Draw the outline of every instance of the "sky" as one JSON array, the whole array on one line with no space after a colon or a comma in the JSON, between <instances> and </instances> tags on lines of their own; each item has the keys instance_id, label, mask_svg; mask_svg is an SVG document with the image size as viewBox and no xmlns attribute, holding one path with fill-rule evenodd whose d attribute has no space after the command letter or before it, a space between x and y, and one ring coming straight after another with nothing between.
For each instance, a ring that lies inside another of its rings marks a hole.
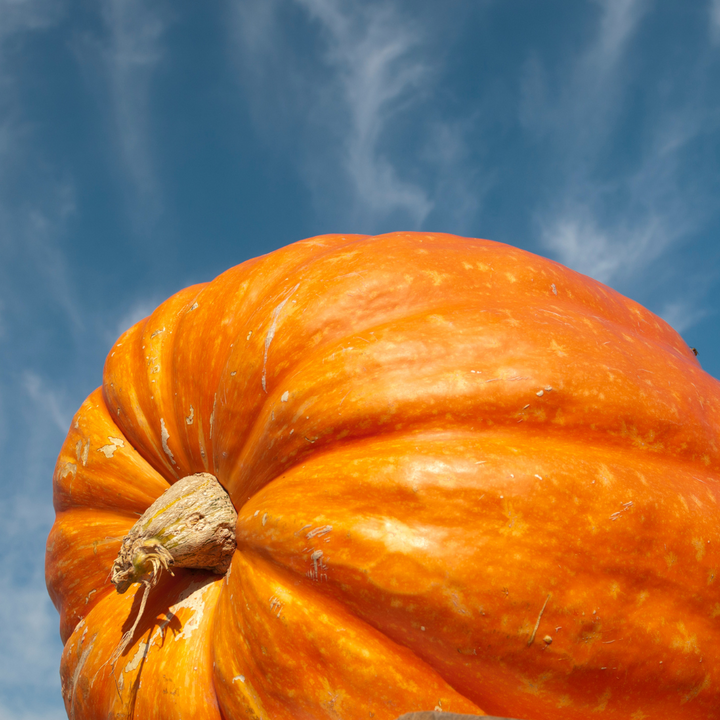
<instances>
[{"instance_id":1,"label":"sky","mask_svg":"<svg viewBox=\"0 0 720 720\"><path fill-rule=\"evenodd\" d=\"M53 518L51 481L54 464L75 410L101 380L104 358L118 335L186 285L210 280L230 266L306 237L333 232L375 234L397 230L441 231L496 240L551 258L615 288L667 320L698 353L706 372L720 375L720 0L362 0L239 0L206 4L181 0L0 0L0 554L3 582L0 611L0 720L65 718L60 692L58 619L44 584L44 546Z\"/></svg>"}]
</instances>

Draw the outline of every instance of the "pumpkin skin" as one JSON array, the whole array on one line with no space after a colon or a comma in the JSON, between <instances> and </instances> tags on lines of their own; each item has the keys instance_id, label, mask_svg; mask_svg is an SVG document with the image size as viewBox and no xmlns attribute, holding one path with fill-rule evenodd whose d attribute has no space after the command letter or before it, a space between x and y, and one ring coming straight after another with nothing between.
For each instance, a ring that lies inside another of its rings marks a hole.
<instances>
[{"instance_id":1,"label":"pumpkin skin","mask_svg":"<svg viewBox=\"0 0 720 720\"><path fill-rule=\"evenodd\" d=\"M61 617L63 695L70 718L358 718L393 719L404 712L433 709L534 719L581 719L595 712L612 719L720 718L720 452L720 383L702 371L692 352L665 322L607 287L553 262L498 243L439 234L394 233L378 237L331 235L309 239L232 268L212 282L184 289L123 335L107 357L103 384L79 409L59 457L54 477L55 523L47 543L47 586ZM196 472L212 472L227 490L237 510L237 550L227 576L180 569L154 587L132 643L112 669L109 660L138 608L140 585L119 596L107 573L135 519L175 480Z\"/></svg>"}]
</instances>

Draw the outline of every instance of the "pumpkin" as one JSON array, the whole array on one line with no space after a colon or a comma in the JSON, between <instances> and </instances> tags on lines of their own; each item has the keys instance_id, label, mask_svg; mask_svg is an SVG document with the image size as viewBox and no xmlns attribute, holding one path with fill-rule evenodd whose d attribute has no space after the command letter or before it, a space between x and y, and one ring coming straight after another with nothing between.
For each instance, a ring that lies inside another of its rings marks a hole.
<instances>
[{"instance_id":1,"label":"pumpkin","mask_svg":"<svg viewBox=\"0 0 720 720\"><path fill-rule=\"evenodd\" d=\"M498 243L442 234L396 233L379 236L328 235L309 239L232 268L213 281L178 292L120 338L107 357L102 384L78 410L58 459L54 479L55 522L47 543L47 585L61 617L63 695L70 718L257 719L335 718L389 720L409 711L430 710L527 718L713 718L720 718L720 384L702 370L690 349L664 321L606 286L544 258ZM203 569L161 568L140 616L142 583L116 593L109 576L123 541L143 513L177 481L197 472L216 477L237 511L236 547L225 575Z\"/></svg>"}]
</instances>

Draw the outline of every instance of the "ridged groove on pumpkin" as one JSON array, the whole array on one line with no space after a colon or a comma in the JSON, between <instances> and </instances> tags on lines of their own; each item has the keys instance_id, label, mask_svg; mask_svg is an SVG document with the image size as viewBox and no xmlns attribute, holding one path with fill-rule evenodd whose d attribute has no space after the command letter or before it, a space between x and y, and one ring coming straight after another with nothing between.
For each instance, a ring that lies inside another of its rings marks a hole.
<instances>
[{"instance_id":1,"label":"ridged groove on pumpkin","mask_svg":"<svg viewBox=\"0 0 720 720\"><path fill-rule=\"evenodd\" d=\"M215 477L208 473L198 473L178 480L149 507L124 538L118 556L111 569L111 581L119 593L123 593L135 582L145 586L140 608L132 628L124 634L118 647L113 654L113 664L122 654L131 641L143 613L149 592L157 583L163 569L172 573L172 567L208 570L223 575L228 571L236 545L235 531L237 513L226 491Z\"/></svg>"}]
</instances>

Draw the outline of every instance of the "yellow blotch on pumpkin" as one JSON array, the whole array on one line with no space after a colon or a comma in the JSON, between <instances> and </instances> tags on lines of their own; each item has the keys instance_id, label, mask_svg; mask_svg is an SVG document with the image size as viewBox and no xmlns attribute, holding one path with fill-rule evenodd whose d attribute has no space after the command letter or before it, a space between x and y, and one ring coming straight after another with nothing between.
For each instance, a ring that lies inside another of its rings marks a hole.
<instances>
[{"instance_id":1,"label":"yellow blotch on pumpkin","mask_svg":"<svg viewBox=\"0 0 720 720\"><path fill-rule=\"evenodd\" d=\"M702 559L705 553L705 544L701 538L692 538L692 544L696 550L696 558L699 562Z\"/></svg>"},{"instance_id":2,"label":"yellow blotch on pumpkin","mask_svg":"<svg viewBox=\"0 0 720 720\"><path fill-rule=\"evenodd\" d=\"M524 522L523 518L514 508L512 503L506 499L503 502L503 513L506 517L507 521L500 530L501 535L517 537L524 535L528 528L528 524Z\"/></svg>"},{"instance_id":3,"label":"yellow blotch on pumpkin","mask_svg":"<svg viewBox=\"0 0 720 720\"><path fill-rule=\"evenodd\" d=\"M609 487L615 482L616 478L610 470L606 465L601 463L598 467L597 477L600 481L604 487Z\"/></svg>"},{"instance_id":4,"label":"yellow blotch on pumpkin","mask_svg":"<svg viewBox=\"0 0 720 720\"><path fill-rule=\"evenodd\" d=\"M606 708L612 694L609 688L599 697L598 704L593 710L595 712L603 712Z\"/></svg>"},{"instance_id":5,"label":"yellow blotch on pumpkin","mask_svg":"<svg viewBox=\"0 0 720 720\"><path fill-rule=\"evenodd\" d=\"M429 277L430 277L434 286L439 286L446 279L450 277L447 273L441 273L437 271L431 270L426 270L421 272Z\"/></svg>"},{"instance_id":6,"label":"yellow blotch on pumpkin","mask_svg":"<svg viewBox=\"0 0 720 720\"><path fill-rule=\"evenodd\" d=\"M550 344L550 348L554 353L560 357L564 357L567 356L567 350L566 346L560 345L553 339Z\"/></svg>"},{"instance_id":7,"label":"yellow blotch on pumpkin","mask_svg":"<svg viewBox=\"0 0 720 720\"><path fill-rule=\"evenodd\" d=\"M693 653L699 653L699 649L697 645L697 635L690 635L683 622L678 622L676 626L681 635L673 637L671 643L671 647L679 649L686 654Z\"/></svg>"}]
</instances>

